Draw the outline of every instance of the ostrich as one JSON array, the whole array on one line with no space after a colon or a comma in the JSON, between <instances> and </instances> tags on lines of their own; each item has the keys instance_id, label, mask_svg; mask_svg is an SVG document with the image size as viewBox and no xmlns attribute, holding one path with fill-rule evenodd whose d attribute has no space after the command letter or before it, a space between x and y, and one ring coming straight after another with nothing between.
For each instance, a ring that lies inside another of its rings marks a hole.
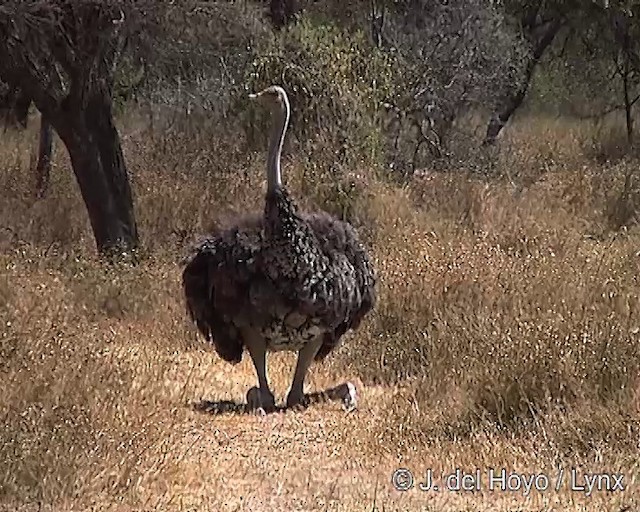
<instances>
[{"instance_id":1,"label":"ostrich","mask_svg":"<svg viewBox=\"0 0 640 512\"><path fill-rule=\"evenodd\" d=\"M267 380L266 353L284 350L299 352L286 404L288 408L309 403L303 391L305 377L312 361L321 361L335 349L345 332L357 329L363 318L376 304L376 278L368 256L354 228L324 212L301 213L281 181L281 153L290 114L290 104L285 90L279 86L272 86L248 97L269 107L273 120L267 163L267 189L263 214L256 213L245 216L236 225L202 241L187 259L182 278L188 314L206 340L210 342L223 360L236 365L241 361L244 350L248 351L256 371L258 386L250 388L246 397L248 407L263 414L275 410L275 400ZM348 410L356 408L356 389L352 383L346 382L333 389L336 397L341 399Z\"/></svg>"}]
</instances>

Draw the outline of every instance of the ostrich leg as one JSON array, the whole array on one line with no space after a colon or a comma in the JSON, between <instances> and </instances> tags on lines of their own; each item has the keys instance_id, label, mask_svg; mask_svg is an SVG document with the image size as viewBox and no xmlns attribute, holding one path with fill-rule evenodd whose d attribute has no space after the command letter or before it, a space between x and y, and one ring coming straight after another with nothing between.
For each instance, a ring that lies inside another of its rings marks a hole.
<instances>
[{"instance_id":1,"label":"ostrich leg","mask_svg":"<svg viewBox=\"0 0 640 512\"><path fill-rule=\"evenodd\" d=\"M273 394L269 388L266 370L266 342L260 336L253 332L248 332L245 336L245 343L249 352L255 368L258 380L258 387L251 387L247 393L247 403L249 408L261 413L272 412L275 408L275 399Z\"/></svg>"},{"instance_id":2,"label":"ostrich leg","mask_svg":"<svg viewBox=\"0 0 640 512\"><path fill-rule=\"evenodd\" d=\"M318 337L306 345L299 351L298 358L290 391L289 392L286 403L287 407L293 407L300 404L305 404L306 400L303 390L304 381L309 367L320 347L322 343L322 338ZM357 409L357 402L356 389L353 383L349 382L345 382L339 386L329 389L322 393L327 398L334 400L341 400L345 409L349 412Z\"/></svg>"},{"instance_id":3,"label":"ostrich leg","mask_svg":"<svg viewBox=\"0 0 640 512\"><path fill-rule=\"evenodd\" d=\"M322 337L317 337L310 341L299 351L295 370L290 390L288 394L286 403L287 407L292 407L303 403L305 397L303 390L304 382L308 369L312 362L314 357L320 348L322 341Z\"/></svg>"}]
</instances>

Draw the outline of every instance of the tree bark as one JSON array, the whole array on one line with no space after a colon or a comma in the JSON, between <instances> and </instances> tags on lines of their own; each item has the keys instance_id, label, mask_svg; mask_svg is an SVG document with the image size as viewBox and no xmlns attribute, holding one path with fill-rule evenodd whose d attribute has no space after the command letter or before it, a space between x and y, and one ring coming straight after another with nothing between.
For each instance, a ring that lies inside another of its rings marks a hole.
<instances>
[{"instance_id":1,"label":"tree bark","mask_svg":"<svg viewBox=\"0 0 640 512\"><path fill-rule=\"evenodd\" d=\"M526 95L531 78L537 62L532 59L527 64L525 72L525 77L522 83L503 99L501 103L494 112L489 122L483 144L485 146L495 144L498 136L511 117L521 105Z\"/></svg>"},{"instance_id":2,"label":"tree bark","mask_svg":"<svg viewBox=\"0 0 640 512\"><path fill-rule=\"evenodd\" d=\"M562 20L557 19L552 21L543 29L539 35L531 34L530 39L533 39L532 46L532 55L526 64L525 75L523 81L507 95L503 99L501 103L495 110L489 122L484 140L483 145L494 145L498 136L511 117L522 104L524 100L536 66L540 60L544 52L553 41L562 26Z\"/></svg>"},{"instance_id":3,"label":"tree bark","mask_svg":"<svg viewBox=\"0 0 640 512\"><path fill-rule=\"evenodd\" d=\"M370 24L372 40L377 48L382 48L383 44L383 33L385 18L385 4L378 5L376 0L370 0L370 13L371 19Z\"/></svg>"},{"instance_id":4,"label":"tree bark","mask_svg":"<svg viewBox=\"0 0 640 512\"><path fill-rule=\"evenodd\" d=\"M26 92L20 88L14 87L8 91L8 94L3 99L4 118L5 126L10 126L18 128L26 128L28 123L28 116L29 110L32 100Z\"/></svg>"},{"instance_id":5,"label":"tree bark","mask_svg":"<svg viewBox=\"0 0 640 512\"><path fill-rule=\"evenodd\" d=\"M274 26L278 30L287 25L293 20L299 9L297 0L270 0L269 15Z\"/></svg>"},{"instance_id":6,"label":"tree bark","mask_svg":"<svg viewBox=\"0 0 640 512\"><path fill-rule=\"evenodd\" d=\"M38 157L36 168L36 196L40 198L44 197L49 187L52 150L53 136L53 130L51 125L47 119L41 115L39 138Z\"/></svg>"},{"instance_id":7,"label":"tree bark","mask_svg":"<svg viewBox=\"0 0 640 512\"><path fill-rule=\"evenodd\" d=\"M103 255L128 253L137 248L139 241L133 206L132 194L118 133L114 124L110 97L105 92L93 92L87 99L85 107L70 105L66 99L61 114L50 119L68 150L75 175L88 211L90 221L94 234L98 252Z\"/></svg>"},{"instance_id":8,"label":"tree bark","mask_svg":"<svg viewBox=\"0 0 640 512\"><path fill-rule=\"evenodd\" d=\"M623 85L623 93L625 112L625 116L627 135L627 141L630 146L633 142L634 135L633 118L633 103L630 96L629 85L630 75L631 73L628 56L624 55L625 60L622 79Z\"/></svg>"}]
</instances>

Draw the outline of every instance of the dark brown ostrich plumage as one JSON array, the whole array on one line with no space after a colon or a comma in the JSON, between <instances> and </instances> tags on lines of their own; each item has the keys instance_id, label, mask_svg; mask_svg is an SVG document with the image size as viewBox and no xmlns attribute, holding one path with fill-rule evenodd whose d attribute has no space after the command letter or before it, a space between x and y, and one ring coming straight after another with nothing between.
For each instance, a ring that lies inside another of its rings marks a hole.
<instances>
[{"instance_id":1,"label":"dark brown ostrich plumage","mask_svg":"<svg viewBox=\"0 0 640 512\"><path fill-rule=\"evenodd\" d=\"M234 364L240 362L245 348L253 350L252 357L260 350L248 345L248 333L265 345L262 352L285 350L303 351L304 347L319 339L311 355L318 362L335 350L345 332L357 328L363 318L376 304L375 275L367 254L354 228L324 212L301 214L285 189L278 185L268 187L263 215L255 214L247 215L232 227L203 240L196 246L183 271L183 284L188 314L222 359ZM308 364L303 362L299 380L304 378ZM260 360L259 353L254 360L260 378ZM278 94L285 93L277 87Z\"/></svg>"},{"instance_id":2,"label":"dark brown ostrich plumage","mask_svg":"<svg viewBox=\"0 0 640 512\"><path fill-rule=\"evenodd\" d=\"M263 233L264 218L256 214L247 216L237 225L220 233L216 238L205 239L196 247L183 272L183 282L188 314L205 338L213 344L220 357L231 363L240 363L243 351L241 327L254 327L262 333L270 348L296 350L313 335L323 335L323 342L314 360L322 360L337 346L341 336L351 329L356 329L362 319L375 305L375 276L365 251L354 229L349 224L335 219L323 212L298 216L292 203L283 192L278 203L285 203L289 210L287 218L291 221L274 240L268 240ZM289 235L294 243L286 243ZM270 206L277 202L267 199Z\"/></svg>"}]
</instances>

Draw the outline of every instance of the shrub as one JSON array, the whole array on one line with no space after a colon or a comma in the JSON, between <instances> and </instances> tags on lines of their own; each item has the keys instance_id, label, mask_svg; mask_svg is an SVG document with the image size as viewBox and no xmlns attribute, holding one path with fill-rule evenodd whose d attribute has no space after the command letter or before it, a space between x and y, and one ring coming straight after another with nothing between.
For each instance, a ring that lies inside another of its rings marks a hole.
<instances>
[{"instance_id":1,"label":"shrub","mask_svg":"<svg viewBox=\"0 0 640 512\"><path fill-rule=\"evenodd\" d=\"M391 93L393 86L392 58L372 46L362 31L351 33L327 23L318 23L304 18L299 24L282 33L274 34L257 51L246 81L251 89L259 90L272 84L280 84L288 91L292 104L291 129L298 139L326 156L338 154L340 163L358 161L366 165L377 164L381 158L381 137L378 119L379 106Z\"/></svg>"}]
</instances>

